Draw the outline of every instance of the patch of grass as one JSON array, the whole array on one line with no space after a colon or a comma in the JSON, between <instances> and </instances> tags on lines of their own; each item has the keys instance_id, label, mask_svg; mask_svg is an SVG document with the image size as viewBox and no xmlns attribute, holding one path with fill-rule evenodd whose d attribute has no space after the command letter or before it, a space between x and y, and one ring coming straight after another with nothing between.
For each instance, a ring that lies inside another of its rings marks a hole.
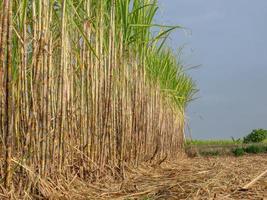
<instances>
[{"instance_id":1,"label":"patch of grass","mask_svg":"<svg viewBox=\"0 0 267 200\"><path fill-rule=\"evenodd\" d=\"M242 147L238 147L234 149L233 148L232 153L236 156L243 156L245 153L244 149Z\"/></svg>"},{"instance_id":2,"label":"patch of grass","mask_svg":"<svg viewBox=\"0 0 267 200\"><path fill-rule=\"evenodd\" d=\"M250 153L255 154L262 153L266 152L267 147L265 146L251 145L247 147L243 150L247 153Z\"/></svg>"}]
</instances>

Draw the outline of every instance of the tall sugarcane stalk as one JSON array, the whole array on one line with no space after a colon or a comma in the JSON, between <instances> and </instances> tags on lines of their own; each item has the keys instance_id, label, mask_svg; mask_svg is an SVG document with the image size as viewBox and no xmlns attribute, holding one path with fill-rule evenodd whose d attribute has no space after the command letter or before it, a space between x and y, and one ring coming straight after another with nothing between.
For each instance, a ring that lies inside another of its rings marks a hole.
<instances>
[{"instance_id":1,"label":"tall sugarcane stalk","mask_svg":"<svg viewBox=\"0 0 267 200\"><path fill-rule=\"evenodd\" d=\"M12 117L13 113L11 107L12 103L11 101L12 87L11 83L12 79L11 75L12 65L12 50L11 52L12 46L12 1L5 0L4 4L7 9L7 16L5 20L7 20L6 25L6 32L7 30L6 39L6 47L7 51L5 69L5 123L5 175L5 187L9 190L11 186L12 176L11 169L12 137L12 127L10 127L10 123L12 122ZM3 31L5 31L5 28L3 28Z\"/></svg>"}]
</instances>

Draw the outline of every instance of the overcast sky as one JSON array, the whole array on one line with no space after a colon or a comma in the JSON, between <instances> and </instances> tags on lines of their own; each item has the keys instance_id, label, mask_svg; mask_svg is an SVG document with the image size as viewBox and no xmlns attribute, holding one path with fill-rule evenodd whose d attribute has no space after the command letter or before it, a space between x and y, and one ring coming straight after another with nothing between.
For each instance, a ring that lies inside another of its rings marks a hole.
<instances>
[{"instance_id":1,"label":"overcast sky","mask_svg":"<svg viewBox=\"0 0 267 200\"><path fill-rule=\"evenodd\" d=\"M201 65L201 67L189 72L196 81L200 91L196 97L200 97L192 103L188 110L188 115L191 131L193 138L205 139L229 138L233 135L235 138L242 137L255 128L267 128L267 0L163 0L159 0L160 4L160 10L157 18L157 22L174 25L181 25L187 28L187 31L178 31L171 35L171 39L170 43L174 49L185 45L183 59L184 63L190 66Z\"/></svg>"}]
</instances>

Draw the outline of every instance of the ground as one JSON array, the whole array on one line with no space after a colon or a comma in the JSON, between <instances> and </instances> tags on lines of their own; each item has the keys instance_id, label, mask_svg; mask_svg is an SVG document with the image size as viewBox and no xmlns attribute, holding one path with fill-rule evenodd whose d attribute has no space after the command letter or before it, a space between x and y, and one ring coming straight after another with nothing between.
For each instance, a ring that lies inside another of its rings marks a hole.
<instances>
[{"instance_id":1,"label":"ground","mask_svg":"<svg viewBox=\"0 0 267 200\"><path fill-rule=\"evenodd\" d=\"M267 154L263 155L253 155L238 157L229 156L213 157L207 157L185 158L173 164L167 163L162 163L161 166L149 166L145 165L137 169L129 171L127 180L122 183L107 183L96 186L97 185L92 186L92 193L87 195L92 199L140 199L144 200L165 199L192 199L196 200L200 199L229 200L231 199L236 200L240 199L245 200L263 200L267 199L267 176L263 177L253 185L246 191L241 191L240 188L248 183L267 169Z\"/></svg>"},{"instance_id":2,"label":"ground","mask_svg":"<svg viewBox=\"0 0 267 200\"><path fill-rule=\"evenodd\" d=\"M26 199L73 200L112 200L110 199L122 200L180 200L267 200L267 174L261 178L246 191L240 189L249 183L254 179L267 170L267 154L250 154L241 157L227 156L196 157L190 158L185 156L177 161L167 162L167 161L160 164L146 163L137 168L125 168L125 177L124 181L116 179L111 175L107 175L95 182L91 183L74 174L74 175L67 178L59 175L54 179L45 179L39 178L40 192L41 196L36 195L31 198L27 198L27 191L22 192ZM0 184L0 199L10 199L8 194ZM15 200L21 198L11 198ZM14 190L11 194L15 195ZM115 169L110 168L111 171Z\"/></svg>"}]
</instances>

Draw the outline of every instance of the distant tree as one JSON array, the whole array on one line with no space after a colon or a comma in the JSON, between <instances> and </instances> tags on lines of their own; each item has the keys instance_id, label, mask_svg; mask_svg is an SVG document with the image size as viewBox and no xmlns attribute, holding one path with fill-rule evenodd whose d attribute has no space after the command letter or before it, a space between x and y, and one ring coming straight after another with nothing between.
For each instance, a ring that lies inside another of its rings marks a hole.
<instances>
[{"instance_id":1,"label":"distant tree","mask_svg":"<svg viewBox=\"0 0 267 200\"><path fill-rule=\"evenodd\" d=\"M256 129L254 130L249 134L245 137L244 136L243 142L246 143L256 143L264 141L267 137L267 130L261 129Z\"/></svg>"}]
</instances>

